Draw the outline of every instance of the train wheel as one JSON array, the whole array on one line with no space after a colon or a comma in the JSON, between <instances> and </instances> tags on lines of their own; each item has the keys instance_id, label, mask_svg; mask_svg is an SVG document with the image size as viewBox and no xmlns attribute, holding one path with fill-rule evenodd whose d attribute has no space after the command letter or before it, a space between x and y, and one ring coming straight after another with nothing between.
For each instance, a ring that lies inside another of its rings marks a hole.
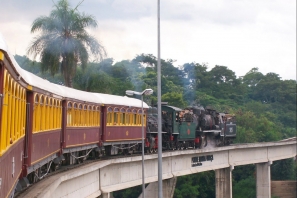
<instances>
[{"instance_id":1,"label":"train wheel","mask_svg":"<svg viewBox=\"0 0 297 198\"><path fill-rule=\"evenodd\" d=\"M147 149L147 153L151 153L150 154L154 152L154 149L150 147L148 148Z\"/></svg>"},{"instance_id":2,"label":"train wheel","mask_svg":"<svg viewBox=\"0 0 297 198\"><path fill-rule=\"evenodd\" d=\"M181 145L178 141L176 144L176 146L177 150L181 150Z\"/></svg>"},{"instance_id":3,"label":"train wheel","mask_svg":"<svg viewBox=\"0 0 297 198\"><path fill-rule=\"evenodd\" d=\"M176 145L175 142L171 142L171 150L175 150L176 149Z\"/></svg>"},{"instance_id":4,"label":"train wheel","mask_svg":"<svg viewBox=\"0 0 297 198\"><path fill-rule=\"evenodd\" d=\"M181 142L179 143L180 145L180 150L184 150L185 149L185 145Z\"/></svg>"}]
</instances>

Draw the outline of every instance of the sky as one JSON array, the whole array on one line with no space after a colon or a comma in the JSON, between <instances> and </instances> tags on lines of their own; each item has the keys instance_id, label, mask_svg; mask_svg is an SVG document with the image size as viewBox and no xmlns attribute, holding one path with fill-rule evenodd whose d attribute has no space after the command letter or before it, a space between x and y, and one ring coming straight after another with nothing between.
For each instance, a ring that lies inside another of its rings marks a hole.
<instances>
[{"instance_id":1,"label":"sky","mask_svg":"<svg viewBox=\"0 0 297 198\"><path fill-rule=\"evenodd\" d=\"M226 66L236 73L237 77L243 76L254 67L258 67L261 73L273 72L280 75L283 80L292 79L296 80L296 0L190 0L184 1L160 0L160 31L161 59L175 59L174 66L180 66L186 63L192 63L207 64L210 69L217 65ZM141 53L158 55L157 15L157 0L84 0L78 8L79 11L94 16L98 24L97 29L88 29L89 33L97 38L107 51L107 57L113 58L115 61L130 60ZM36 34L30 34L30 28L35 18L42 16L48 16L53 8L53 3L58 0L25 0L0 0L0 31L4 37L12 54L25 55L28 47ZM74 8L81 0L68 0Z\"/></svg>"}]
</instances>

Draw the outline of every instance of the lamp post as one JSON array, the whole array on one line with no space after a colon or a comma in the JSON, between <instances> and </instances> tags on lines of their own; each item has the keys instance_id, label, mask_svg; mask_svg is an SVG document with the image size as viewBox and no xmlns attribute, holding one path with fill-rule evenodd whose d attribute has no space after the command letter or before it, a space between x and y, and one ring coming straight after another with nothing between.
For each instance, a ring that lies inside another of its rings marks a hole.
<instances>
[{"instance_id":1,"label":"lamp post","mask_svg":"<svg viewBox=\"0 0 297 198\"><path fill-rule=\"evenodd\" d=\"M162 176L162 123L161 105L161 62L160 38L160 0L158 0L157 4L158 10L157 22L158 26L157 34L158 36L158 52L157 71L157 95L158 101L157 99L158 109L158 198L163 198Z\"/></svg>"},{"instance_id":2,"label":"lamp post","mask_svg":"<svg viewBox=\"0 0 297 198\"><path fill-rule=\"evenodd\" d=\"M141 95L142 107L141 105L142 115L142 197L144 198L145 196L145 190L144 173L144 128L143 111L143 95L150 95L154 92L153 91L152 89L145 89L145 90L141 92L131 91L133 90L128 90L126 91L126 95L132 96L135 95Z\"/></svg>"}]
</instances>

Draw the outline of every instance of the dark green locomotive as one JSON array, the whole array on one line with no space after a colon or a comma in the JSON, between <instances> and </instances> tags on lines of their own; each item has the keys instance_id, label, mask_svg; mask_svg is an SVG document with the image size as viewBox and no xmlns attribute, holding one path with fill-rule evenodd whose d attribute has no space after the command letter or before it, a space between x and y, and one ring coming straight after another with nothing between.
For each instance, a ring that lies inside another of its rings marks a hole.
<instances>
[{"instance_id":1,"label":"dark green locomotive","mask_svg":"<svg viewBox=\"0 0 297 198\"><path fill-rule=\"evenodd\" d=\"M209 144L216 146L229 145L236 136L236 126L235 117L225 113L219 113L211 108L210 107L204 108L200 106L193 106L183 109L165 104L162 107L162 145L163 149L176 149L201 148L205 147ZM146 147L149 152L154 152L157 148L158 131L157 122L157 108L153 107L148 111L148 123Z\"/></svg>"}]
</instances>

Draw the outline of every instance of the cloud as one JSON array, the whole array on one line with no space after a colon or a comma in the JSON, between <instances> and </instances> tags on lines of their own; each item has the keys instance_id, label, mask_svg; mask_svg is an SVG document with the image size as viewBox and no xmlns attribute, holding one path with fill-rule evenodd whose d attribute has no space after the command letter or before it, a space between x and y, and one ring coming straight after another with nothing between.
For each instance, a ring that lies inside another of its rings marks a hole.
<instances>
[{"instance_id":1,"label":"cloud","mask_svg":"<svg viewBox=\"0 0 297 198\"><path fill-rule=\"evenodd\" d=\"M280 0L243 0L239 1L233 0L191 0L183 1L161 0L161 59L177 59L175 66L181 65L187 62L207 62L210 68L216 65L224 65L236 72L237 76L241 76L254 67L258 67L261 73L275 72L285 79L296 79L296 0L289 0L285 3ZM157 56L157 1L145 0L86 0L79 6L79 11L95 16L98 22L98 29L90 29L90 33L96 37L106 48L109 56L116 60L133 59L137 54L148 53ZM42 15L49 15L53 5L51 1L22 0L11 0L5 2L5 6L0 8L1 15L0 22L0 29L12 51L23 55L34 35L30 34L30 28L33 20ZM75 6L81 0L70 0L71 5Z\"/></svg>"}]
</instances>

